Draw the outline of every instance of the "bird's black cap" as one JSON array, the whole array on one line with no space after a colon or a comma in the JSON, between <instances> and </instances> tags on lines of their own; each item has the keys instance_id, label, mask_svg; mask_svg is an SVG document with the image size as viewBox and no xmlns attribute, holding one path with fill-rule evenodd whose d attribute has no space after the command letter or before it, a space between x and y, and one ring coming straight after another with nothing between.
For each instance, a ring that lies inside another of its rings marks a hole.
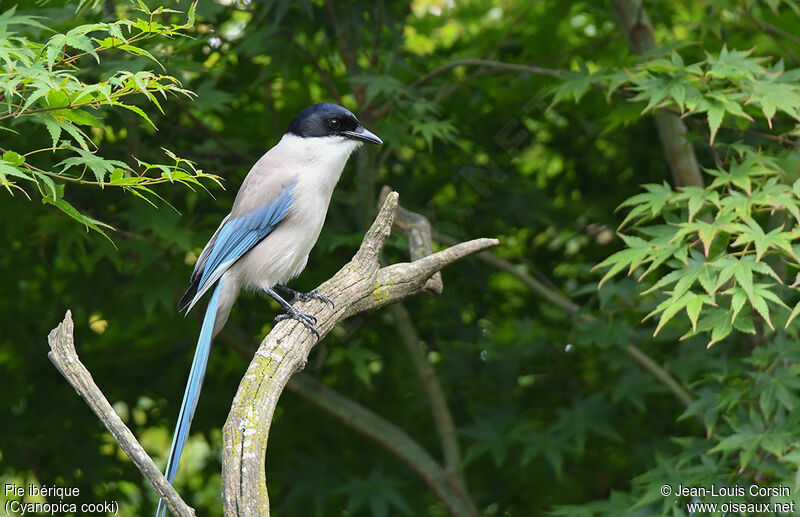
<instances>
[{"instance_id":1,"label":"bird's black cap","mask_svg":"<svg viewBox=\"0 0 800 517\"><path fill-rule=\"evenodd\" d=\"M305 138L314 137L339 136L376 144L382 144L381 139L361 126L354 114L345 108L333 103L320 103L311 106L300 112L291 122L288 127L288 133Z\"/></svg>"}]
</instances>

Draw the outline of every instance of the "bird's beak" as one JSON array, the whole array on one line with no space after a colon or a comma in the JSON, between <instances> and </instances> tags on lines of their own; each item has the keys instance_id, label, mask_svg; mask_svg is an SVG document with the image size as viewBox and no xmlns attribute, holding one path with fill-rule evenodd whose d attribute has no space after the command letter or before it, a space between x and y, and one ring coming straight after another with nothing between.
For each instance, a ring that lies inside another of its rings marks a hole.
<instances>
[{"instance_id":1,"label":"bird's beak","mask_svg":"<svg viewBox=\"0 0 800 517\"><path fill-rule=\"evenodd\" d=\"M358 126L355 131L342 131L340 134L348 138L374 144L381 145L383 142L378 136L366 129L362 126Z\"/></svg>"}]
</instances>

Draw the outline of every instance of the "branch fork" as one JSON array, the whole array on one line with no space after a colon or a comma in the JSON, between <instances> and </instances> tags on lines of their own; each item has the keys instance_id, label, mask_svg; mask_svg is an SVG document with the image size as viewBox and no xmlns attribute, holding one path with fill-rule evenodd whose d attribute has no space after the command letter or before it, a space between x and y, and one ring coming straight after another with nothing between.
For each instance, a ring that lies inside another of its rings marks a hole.
<instances>
[{"instance_id":1,"label":"branch fork","mask_svg":"<svg viewBox=\"0 0 800 517\"><path fill-rule=\"evenodd\" d=\"M385 188L382 195L385 199L377 216L351 261L316 290L334 301L334 306L318 300L297 303L295 309L316 316L319 338L296 320L284 320L276 325L259 346L239 386L223 431L224 449L222 463L224 512L226 516L269 516L269 506L265 469L266 448L271 421L281 393L293 375L304 367L311 348L342 320L359 313L383 307L419 293L436 295L442 292L441 269L458 260L497 245L497 239L477 239L457 244L433 254L429 225L424 218L402 209L396 225L408 238L412 261L380 267L379 256L398 214L398 194ZM116 413L80 360L75 349L71 313L67 311L64 321L47 336L51 351L47 354L55 366L97 415L115 440L166 503L172 514L181 517L194 517L194 510L185 503ZM450 497L440 479L429 479L430 484L455 516L471 514L476 511L458 497Z\"/></svg>"},{"instance_id":2,"label":"branch fork","mask_svg":"<svg viewBox=\"0 0 800 517\"><path fill-rule=\"evenodd\" d=\"M277 324L260 345L241 382L223 430L223 502L226 515L249 516L269 516L269 502L266 485L265 459L269 428L280 395L293 374L303 368L311 349L318 341L310 331L296 321L286 320ZM419 293L437 291L435 275L444 267L467 256L497 245L497 239L478 239L461 243L410 262L380 266L379 255L390 233L397 212L398 194L392 191L386 195L380 211L352 260L318 288L318 292L333 300L334 306L315 300L297 304L297 310L315 315L321 340L339 322L353 315L385 306Z\"/></svg>"}]
</instances>

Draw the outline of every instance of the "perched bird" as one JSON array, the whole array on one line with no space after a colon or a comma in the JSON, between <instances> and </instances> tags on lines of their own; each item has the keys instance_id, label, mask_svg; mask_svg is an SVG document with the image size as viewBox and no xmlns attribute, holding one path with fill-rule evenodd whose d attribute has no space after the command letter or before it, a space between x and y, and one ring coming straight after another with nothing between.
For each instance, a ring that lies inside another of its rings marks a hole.
<instances>
[{"instance_id":1,"label":"perched bird","mask_svg":"<svg viewBox=\"0 0 800 517\"><path fill-rule=\"evenodd\" d=\"M319 337L314 316L298 311L273 289L277 289L291 296L291 301L317 299L331 303L330 299L315 292L303 293L287 288L284 284L302 272L323 225L333 190L351 153L364 143L382 144L381 139L363 127L351 112L335 103L321 103L306 108L292 120L280 142L260 158L248 173L237 194L231 210L204 248L195 265L187 291L179 302L179 310L190 310L207 291L211 293L185 391L165 473L166 478L172 484L197 404L210 352L212 340L224 326L235 300L242 289L261 290L276 300L286 311L275 320L296 319ZM156 515L166 515L166 506L161 500Z\"/></svg>"}]
</instances>

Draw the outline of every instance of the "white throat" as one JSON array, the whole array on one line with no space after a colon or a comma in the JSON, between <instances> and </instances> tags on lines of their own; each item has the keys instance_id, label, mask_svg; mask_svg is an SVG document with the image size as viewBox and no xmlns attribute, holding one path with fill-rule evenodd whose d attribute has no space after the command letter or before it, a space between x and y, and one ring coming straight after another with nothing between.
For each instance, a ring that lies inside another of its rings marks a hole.
<instances>
[{"instance_id":1,"label":"white throat","mask_svg":"<svg viewBox=\"0 0 800 517\"><path fill-rule=\"evenodd\" d=\"M296 169L301 183L312 183L329 196L339 179L346 163L350 155L361 146L361 142L356 141L339 136L313 137L300 137L287 132L276 146L280 151L282 156L291 157L289 160Z\"/></svg>"}]
</instances>

